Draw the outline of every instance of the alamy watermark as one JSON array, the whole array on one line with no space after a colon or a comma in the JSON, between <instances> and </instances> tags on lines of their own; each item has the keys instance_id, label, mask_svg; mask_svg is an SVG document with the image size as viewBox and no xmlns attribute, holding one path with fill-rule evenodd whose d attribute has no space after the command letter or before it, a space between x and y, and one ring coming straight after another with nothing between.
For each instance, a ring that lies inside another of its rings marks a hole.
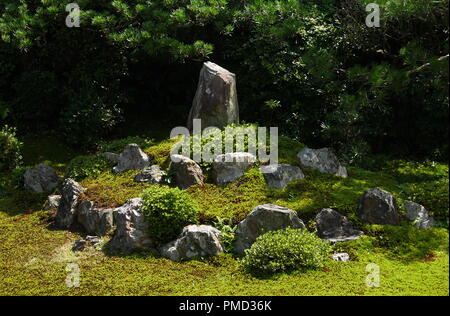
<instances>
[{"instance_id":1,"label":"alamy watermark","mask_svg":"<svg viewBox=\"0 0 450 316\"><path fill-rule=\"evenodd\" d=\"M71 263L66 265L66 272L70 272L67 276L65 282L66 282L66 286L70 288L74 287L76 288L80 287L80 269L78 265L79 264Z\"/></svg>"},{"instance_id":2,"label":"alamy watermark","mask_svg":"<svg viewBox=\"0 0 450 316\"><path fill-rule=\"evenodd\" d=\"M183 136L183 140L174 145L171 150L171 160L178 163L179 159L173 155L180 154L193 160L198 163L203 162L209 163L214 161L217 156L227 153L233 153L244 152L254 155L261 163L278 164L278 127L270 127L268 132L266 127L248 126L227 126L224 130L224 136L221 129L214 127L207 127L202 130L201 119L194 119L192 133L185 127L176 127L171 131L170 138ZM233 156L229 155L224 155L224 162L233 162ZM243 156L236 159L247 159ZM270 145L266 144L270 139Z\"/></svg>"},{"instance_id":3,"label":"alamy watermark","mask_svg":"<svg viewBox=\"0 0 450 316\"><path fill-rule=\"evenodd\" d=\"M369 273L366 278L366 286L372 288L376 287L380 287L380 268L377 264L373 263L371 263L366 266L366 272L368 272Z\"/></svg>"},{"instance_id":4,"label":"alamy watermark","mask_svg":"<svg viewBox=\"0 0 450 316\"><path fill-rule=\"evenodd\" d=\"M374 3L369 3L366 7L366 12L370 12L367 16L365 22L367 26L371 28L376 27L380 27L380 8L378 4Z\"/></svg>"},{"instance_id":5,"label":"alamy watermark","mask_svg":"<svg viewBox=\"0 0 450 316\"><path fill-rule=\"evenodd\" d=\"M80 27L80 8L78 4L76 3L69 3L66 7L66 12L70 12L69 13L66 18L65 22L67 27L71 28L74 27Z\"/></svg>"}]
</instances>

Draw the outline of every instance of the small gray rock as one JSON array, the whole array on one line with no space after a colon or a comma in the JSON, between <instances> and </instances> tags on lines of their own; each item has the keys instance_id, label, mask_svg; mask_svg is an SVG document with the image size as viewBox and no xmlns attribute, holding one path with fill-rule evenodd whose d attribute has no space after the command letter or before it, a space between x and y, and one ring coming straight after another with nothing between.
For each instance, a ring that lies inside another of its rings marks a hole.
<instances>
[{"instance_id":1,"label":"small gray rock","mask_svg":"<svg viewBox=\"0 0 450 316\"><path fill-rule=\"evenodd\" d=\"M147 183L158 184L162 182L164 177L164 173L161 168L157 165L152 165L152 166L143 170L143 171L136 175L134 179L135 182L142 183Z\"/></svg>"},{"instance_id":2,"label":"small gray rock","mask_svg":"<svg viewBox=\"0 0 450 316\"><path fill-rule=\"evenodd\" d=\"M142 213L142 199L138 198L135 198L128 201L122 206L114 210L114 217L116 224L116 230L113 237L108 245L114 249L123 252L131 252L137 249L149 249L155 245L148 235L148 225L144 215Z\"/></svg>"},{"instance_id":3,"label":"small gray rock","mask_svg":"<svg viewBox=\"0 0 450 316\"><path fill-rule=\"evenodd\" d=\"M286 187L288 183L295 180L299 180L304 179L304 175L301 169L298 167L287 164L273 164L269 165L260 167L260 170L263 174L269 186L269 187L277 189L282 189Z\"/></svg>"},{"instance_id":4,"label":"small gray rock","mask_svg":"<svg viewBox=\"0 0 450 316\"><path fill-rule=\"evenodd\" d=\"M219 185L221 185L232 182L238 179L243 176L245 172L252 168L255 164L257 159L253 154L242 152L235 153L230 153L219 155L214 159L213 166L213 172L214 182Z\"/></svg>"},{"instance_id":5,"label":"small gray rock","mask_svg":"<svg viewBox=\"0 0 450 316\"><path fill-rule=\"evenodd\" d=\"M390 192L378 188L374 188L363 193L360 199L358 209L358 215L363 222L371 224L388 225L400 225L400 220L396 199Z\"/></svg>"},{"instance_id":6,"label":"small gray rock","mask_svg":"<svg viewBox=\"0 0 450 316\"><path fill-rule=\"evenodd\" d=\"M287 208L270 204L263 204L265 205L260 205L253 209L251 213L244 220L238 224L236 232L236 252L242 254L244 250L250 248L252 244L256 241L257 237L267 232L282 229L289 227L296 229L304 229L305 225L298 216L296 212Z\"/></svg>"},{"instance_id":7,"label":"small gray rock","mask_svg":"<svg viewBox=\"0 0 450 316\"><path fill-rule=\"evenodd\" d=\"M162 256L174 261L178 261L195 257L202 257L218 255L223 252L223 246L220 240L220 236L221 232L217 229L211 226L203 225L190 225L185 227L178 239L171 242L162 247L160 251Z\"/></svg>"},{"instance_id":8,"label":"small gray rock","mask_svg":"<svg viewBox=\"0 0 450 316\"><path fill-rule=\"evenodd\" d=\"M77 215L78 223L82 225L85 229L87 233L99 236L104 236L112 229L113 225L113 209L100 209L94 208L94 203L88 200L85 200L79 204L77 211Z\"/></svg>"},{"instance_id":9,"label":"small gray rock","mask_svg":"<svg viewBox=\"0 0 450 316\"><path fill-rule=\"evenodd\" d=\"M187 157L180 155L176 154L171 156L171 163L169 169L171 173L175 174L175 179L177 184L181 189L185 189L193 185L204 185L204 178L203 173L199 165L194 161Z\"/></svg>"},{"instance_id":10,"label":"small gray rock","mask_svg":"<svg viewBox=\"0 0 450 316\"><path fill-rule=\"evenodd\" d=\"M34 168L28 169L24 174L24 187L26 190L30 190L41 193L44 192L54 190L57 186L60 180L55 171L52 167L48 166L42 163Z\"/></svg>"},{"instance_id":11,"label":"small gray rock","mask_svg":"<svg viewBox=\"0 0 450 316\"><path fill-rule=\"evenodd\" d=\"M61 197L61 195L49 195L47 199L47 201L44 207L44 210L58 209L60 203Z\"/></svg>"},{"instance_id":12,"label":"small gray rock","mask_svg":"<svg viewBox=\"0 0 450 316\"><path fill-rule=\"evenodd\" d=\"M425 207L417 203L410 201L405 201L404 204L407 211L407 216L410 221L414 222L415 225L420 229L425 229L430 228L435 226L435 222L433 218L429 216L429 214Z\"/></svg>"},{"instance_id":13,"label":"small gray rock","mask_svg":"<svg viewBox=\"0 0 450 316\"><path fill-rule=\"evenodd\" d=\"M72 224L75 219L79 196L85 189L75 181L69 178L64 181L62 187L62 193L59 206L56 213L55 222L56 227L62 229L68 229Z\"/></svg>"},{"instance_id":14,"label":"small gray rock","mask_svg":"<svg viewBox=\"0 0 450 316\"><path fill-rule=\"evenodd\" d=\"M143 169L149 166L150 162L149 163L149 158L140 148L137 144L129 144L124 150L117 158L117 166L113 167L113 171L117 173L122 172L129 170L134 170Z\"/></svg>"},{"instance_id":15,"label":"small gray rock","mask_svg":"<svg viewBox=\"0 0 450 316\"><path fill-rule=\"evenodd\" d=\"M313 168L318 170L323 173L334 174L334 175L346 178L348 176L346 168L342 166L333 152L327 148L317 149L304 148L296 155L299 161L301 166L305 168Z\"/></svg>"},{"instance_id":16,"label":"small gray rock","mask_svg":"<svg viewBox=\"0 0 450 316\"><path fill-rule=\"evenodd\" d=\"M333 260L335 261L346 262L350 261L350 257L348 253L335 253L337 254L333 254L332 259Z\"/></svg>"},{"instance_id":17,"label":"small gray rock","mask_svg":"<svg viewBox=\"0 0 450 316\"><path fill-rule=\"evenodd\" d=\"M357 239L363 235L363 232L356 230L348 219L334 210L329 208L325 208L327 209L322 209L320 213L316 216L316 220L318 227L318 234L320 238L330 240L328 241L335 242L353 240Z\"/></svg>"}]
</instances>

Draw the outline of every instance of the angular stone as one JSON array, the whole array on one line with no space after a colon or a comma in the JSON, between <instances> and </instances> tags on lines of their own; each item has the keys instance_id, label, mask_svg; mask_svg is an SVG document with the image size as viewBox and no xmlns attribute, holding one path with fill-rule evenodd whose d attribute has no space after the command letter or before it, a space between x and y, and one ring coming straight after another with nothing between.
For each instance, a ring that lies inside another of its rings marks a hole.
<instances>
[{"instance_id":1,"label":"angular stone","mask_svg":"<svg viewBox=\"0 0 450 316\"><path fill-rule=\"evenodd\" d=\"M317 149L304 148L296 155L299 161L301 166L305 168L312 168L317 169L323 173L334 174L334 175L346 178L348 176L346 168L342 166L333 152L327 148Z\"/></svg>"},{"instance_id":2,"label":"angular stone","mask_svg":"<svg viewBox=\"0 0 450 316\"><path fill-rule=\"evenodd\" d=\"M153 242L148 235L148 225L144 215L142 213L142 199L138 198L135 198L128 201L122 206L114 210L114 217L116 224L116 230L114 235L109 244L110 247L121 252L130 252L139 249L148 249L154 246Z\"/></svg>"},{"instance_id":3,"label":"angular stone","mask_svg":"<svg viewBox=\"0 0 450 316\"><path fill-rule=\"evenodd\" d=\"M85 200L78 205L77 215L78 223L82 225L85 229L88 234L99 236L104 236L112 229L113 225L113 209L98 209L94 207L94 203L88 200Z\"/></svg>"},{"instance_id":4,"label":"angular stone","mask_svg":"<svg viewBox=\"0 0 450 316\"><path fill-rule=\"evenodd\" d=\"M400 221L396 199L390 192L378 188L374 188L363 193L360 199L358 209L358 215L363 222L371 224L388 225L399 225Z\"/></svg>"},{"instance_id":5,"label":"angular stone","mask_svg":"<svg viewBox=\"0 0 450 316\"><path fill-rule=\"evenodd\" d=\"M197 89L189 115L187 125L190 130L192 130L194 119L201 119L202 126L207 127L215 127L222 128L231 123L239 123L239 111L236 88L236 79L234 74L212 62L205 62L201 70Z\"/></svg>"},{"instance_id":6,"label":"angular stone","mask_svg":"<svg viewBox=\"0 0 450 316\"><path fill-rule=\"evenodd\" d=\"M273 164L269 165L260 167L260 170L263 174L265 179L269 186L269 187L277 189L282 189L286 187L291 181L297 180L304 179L304 175L301 169L298 167L287 164Z\"/></svg>"},{"instance_id":7,"label":"angular stone","mask_svg":"<svg viewBox=\"0 0 450 316\"><path fill-rule=\"evenodd\" d=\"M289 227L296 229L304 229L305 225L299 217L296 212L287 208L270 204L263 204L265 205L260 205L253 209L251 213L244 220L238 224L236 232L236 252L241 254L255 242L257 237L267 232L282 229Z\"/></svg>"},{"instance_id":8,"label":"angular stone","mask_svg":"<svg viewBox=\"0 0 450 316\"><path fill-rule=\"evenodd\" d=\"M316 217L318 232L319 237L334 242L353 240L357 239L363 235L363 232L356 230L348 219L344 216L340 214L336 211L332 209L326 208L327 209L322 209Z\"/></svg>"},{"instance_id":9,"label":"angular stone","mask_svg":"<svg viewBox=\"0 0 450 316\"><path fill-rule=\"evenodd\" d=\"M85 189L75 181L69 178L64 180L62 187L62 193L60 203L56 213L55 222L55 227L62 229L67 229L71 226L75 219L79 196Z\"/></svg>"},{"instance_id":10,"label":"angular stone","mask_svg":"<svg viewBox=\"0 0 450 316\"><path fill-rule=\"evenodd\" d=\"M113 167L113 171L117 173L129 170L134 170L143 169L149 166L150 162L149 163L149 158L140 148L137 144L129 144L124 150L117 158L117 166Z\"/></svg>"},{"instance_id":11,"label":"angular stone","mask_svg":"<svg viewBox=\"0 0 450 316\"><path fill-rule=\"evenodd\" d=\"M42 192L50 191L56 188L59 182L59 178L53 168L42 163L34 168L29 169L25 171L24 176L24 187L26 190L30 190L41 193Z\"/></svg>"},{"instance_id":12,"label":"angular stone","mask_svg":"<svg viewBox=\"0 0 450 316\"><path fill-rule=\"evenodd\" d=\"M158 184L162 182L165 174L161 168L157 165L152 165L152 166L143 170L143 171L136 175L134 179L135 182L142 183L147 183Z\"/></svg>"},{"instance_id":13,"label":"angular stone","mask_svg":"<svg viewBox=\"0 0 450 316\"><path fill-rule=\"evenodd\" d=\"M44 207L44 210L58 209L60 203L61 197L61 195L50 195L47 197L47 201Z\"/></svg>"},{"instance_id":14,"label":"angular stone","mask_svg":"<svg viewBox=\"0 0 450 316\"><path fill-rule=\"evenodd\" d=\"M220 236L221 232L217 229L211 226L203 225L190 225L185 227L178 239L171 242L162 247L160 251L162 256L174 261L178 261L195 257L202 257L218 255L224 251L223 246L220 240Z\"/></svg>"},{"instance_id":15,"label":"angular stone","mask_svg":"<svg viewBox=\"0 0 450 316\"><path fill-rule=\"evenodd\" d=\"M204 185L204 178L203 173L199 165L194 161L187 157L180 155L175 154L171 156L172 161L170 165L169 172L174 174L177 185L182 189L185 189L193 185Z\"/></svg>"},{"instance_id":16,"label":"angular stone","mask_svg":"<svg viewBox=\"0 0 450 316\"><path fill-rule=\"evenodd\" d=\"M333 260L335 261L346 262L350 261L350 257L348 253L335 253L337 254L333 254L332 259Z\"/></svg>"},{"instance_id":17,"label":"angular stone","mask_svg":"<svg viewBox=\"0 0 450 316\"><path fill-rule=\"evenodd\" d=\"M215 184L221 185L232 182L238 179L243 176L245 172L252 168L255 164L257 159L253 154L242 152L237 152L235 153L230 153L219 155L214 159L213 166L213 176Z\"/></svg>"},{"instance_id":18,"label":"angular stone","mask_svg":"<svg viewBox=\"0 0 450 316\"><path fill-rule=\"evenodd\" d=\"M420 229L425 229L430 228L435 226L435 221L429 214L425 207L417 203L410 201L405 201L404 203L407 213L407 218L411 221Z\"/></svg>"}]
</instances>

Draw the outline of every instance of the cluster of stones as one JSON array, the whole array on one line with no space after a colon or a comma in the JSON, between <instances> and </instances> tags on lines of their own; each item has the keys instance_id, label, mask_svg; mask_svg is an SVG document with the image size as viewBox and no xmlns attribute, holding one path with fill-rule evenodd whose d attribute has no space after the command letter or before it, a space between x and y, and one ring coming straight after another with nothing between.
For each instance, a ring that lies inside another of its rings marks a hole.
<instances>
[{"instance_id":1,"label":"cluster of stones","mask_svg":"<svg viewBox=\"0 0 450 316\"><path fill-rule=\"evenodd\" d=\"M61 229L69 229L75 222L83 227L88 236L77 241L74 246L73 250L82 250L86 247L100 245L102 237L115 229L108 246L122 252L128 252L138 249L153 249L159 252L162 256L176 261L189 258L210 256L222 253L224 249L218 229L207 225L190 225L185 227L178 238L157 249L158 245L149 237L148 226L142 211L143 201L139 198L131 199L118 208L104 209L96 207L94 201L82 200L81 196L85 189L73 179L64 179L59 193L48 196L47 209L56 209L55 226ZM230 123L238 123L239 119L235 75L215 64L208 62L203 65L197 91L189 116L188 127L194 119L201 118L204 125L222 128ZM300 167L286 164L273 164L259 167L269 187L282 190L292 181L304 179L304 175L301 168L312 168L324 173L331 174L341 177L348 177L347 170L338 160L332 151L327 148L316 149L304 148L297 155ZM295 211L274 204L263 204L255 207L244 220L237 225L236 235L235 252L241 254L252 245L261 234L290 227L296 229L306 229L304 224ZM358 204L358 216L363 223L399 225L400 218L395 197L390 193L378 188L374 188L363 193ZM163 182L166 173L156 164L152 164L148 156L135 144L129 144L120 154L106 153L102 155L116 164L112 171L117 173L129 170L142 170L133 181L157 184ZM219 155L213 161L213 181L219 186L238 180L250 169L256 166L257 158L250 153L238 152ZM321 209L316 218L318 236L331 242L340 242L359 238L364 234L353 227L352 223L344 216L331 208ZM199 165L188 157L173 154L169 168L169 173L174 175L176 183L182 190L194 185L204 185L205 178ZM25 189L41 192L53 191L61 182L53 168L41 163L35 168L27 170L24 176ZM423 206L406 200L407 217L421 229L434 226L434 221ZM344 253L333 254L333 260L342 261L350 260L349 254Z\"/></svg>"}]
</instances>

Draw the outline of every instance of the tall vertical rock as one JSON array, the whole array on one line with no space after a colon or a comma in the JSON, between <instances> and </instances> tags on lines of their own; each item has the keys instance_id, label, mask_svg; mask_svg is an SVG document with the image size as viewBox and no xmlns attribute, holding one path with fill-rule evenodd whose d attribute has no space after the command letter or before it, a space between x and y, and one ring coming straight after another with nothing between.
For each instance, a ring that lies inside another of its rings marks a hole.
<instances>
[{"instance_id":1,"label":"tall vertical rock","mask_svg":"<svg viewBox=\"0 0 450 316\"><path fill-rule=\"evenodd\" d=\"M187 124L188 128L192 130L193 126L193 119L201 119L203 128L211 126L222 128L231 123L239 123L239 111L236 87L236 75L212 62L205 62L201 70L197 89L189 115Z\"/></svg>"}]
</instances>

